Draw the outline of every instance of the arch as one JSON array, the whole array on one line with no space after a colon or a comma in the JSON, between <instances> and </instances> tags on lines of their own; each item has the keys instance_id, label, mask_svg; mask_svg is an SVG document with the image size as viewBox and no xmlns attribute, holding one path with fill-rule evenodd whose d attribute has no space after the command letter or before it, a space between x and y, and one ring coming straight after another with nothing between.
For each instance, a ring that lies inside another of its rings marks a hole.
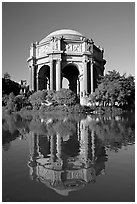
<instances>
[{"instance_id":1,"label":"arch","mask_svg":"<svg viewBox=\"0 0 137 204\"><path fill-rule=\"evenodd\" d=\"M43 65L39 70L38 74L37 78L38 76L38 83L37 81L38 85L38 90L49 89L50 74L50 67L47 65Z\"/></svg>"},{"instance_id":2,"label":"arch","mask_svg":"<svg viewBox=\"0 0 137 204\"><path fill-rule=\"evenodd\" d=\"M78 77L80 73L79 72L78 66L77 65L73 63L68 63L70 64L65 65L62 70L62 74L63 78L66 78L69 82L69 86L68 88L75 92L77 95L79 91L79 81Z\"/></svg>"}]
</instances>

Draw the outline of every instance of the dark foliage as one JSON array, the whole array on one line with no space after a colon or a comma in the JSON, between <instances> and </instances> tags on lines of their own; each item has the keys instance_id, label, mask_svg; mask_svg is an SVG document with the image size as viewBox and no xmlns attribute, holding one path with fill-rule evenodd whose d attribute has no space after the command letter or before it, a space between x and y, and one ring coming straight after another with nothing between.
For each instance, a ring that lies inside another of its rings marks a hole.
<instances>
[{"instance_id":1,"label":"dark foliage","mask_svg":"<svg viewBox=\"0 0 137 204\"><path fill-rule=\"evenodd\" d=\"M94 103L94 102L98 102L98 105L101 106L116 106L116 105L123 108L134 108L135 102L135 81L134 76L131 76L131 75L127 77L124 73L124 75L120 75L120 73L114 70L113 71L109 71L105 76L101 77L101 79L99 82L98 88L96 89L94 93L90 95L90 101Z\"/></svg>"},{"instance_id":2,"label":"dark foliage","mask_svg":"<svg viewBox=\"0 0 137 204\"><path fill-rule=\"evenodd\" d=\"M2 95L3 95L7 94L8 95L12 92L15 94L13 95L18 95L20 91L20 85L18 83L6 78L2 78Z\"/></svg>"}]
</instances>

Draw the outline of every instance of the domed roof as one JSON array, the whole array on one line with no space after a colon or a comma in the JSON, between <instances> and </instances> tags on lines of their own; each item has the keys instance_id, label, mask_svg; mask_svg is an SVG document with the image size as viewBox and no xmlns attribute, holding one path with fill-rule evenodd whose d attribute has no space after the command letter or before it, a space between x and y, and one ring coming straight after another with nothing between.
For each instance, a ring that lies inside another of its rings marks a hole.
<instances>
[{"instance_id":1,"label":"domed roof","mask_svg":"<svg viewBox=\"0 0 137 204\"><path fill-rule=\"evenodd\" d=\"M51 33L39 42L41 43L44 42L48 40L49 40L49 38L57 36L71 36L80 37L84 37L84 35L77 31L69 29L60 29L62 30L58 30Z\"/></svg>"},{"instance_id":2,"label":"domed roof","mask_svg":"<svg viewBox=\"0 0 137 204\"><path fill-rule=\"evenodd\" d=\"M77 31L68 29L61 29L63 30L58 30L51 33L47 36L47 38L50 37L58 35L73 35L84 36L82 34Z\"/></svg>"}]
</instances>

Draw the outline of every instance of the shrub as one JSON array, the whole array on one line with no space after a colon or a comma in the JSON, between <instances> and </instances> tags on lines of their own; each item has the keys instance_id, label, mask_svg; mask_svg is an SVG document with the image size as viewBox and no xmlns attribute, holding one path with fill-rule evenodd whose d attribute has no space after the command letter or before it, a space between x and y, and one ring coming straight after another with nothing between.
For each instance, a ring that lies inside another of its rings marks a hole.
<instances>
[{"instance_id":1,"label":"shrub","mask_svg":"<svg viewBox=\"0 0 137 204\"><path fill-rule=\"evenodd\" d=\"M14 100L15 102L15 110L19 111L20 110L24 107L30 106L30 102L28 98L26 97L24 96L26 95L20 95L16 96Z\"/></svg>"},{"instance_id":2,"label":"shrub","mask_svg":"<svg viewBox=\"0 0 137 204\"><path fill-rule=\"evenodd\" d=\"M69 89L63 89L65 88L61 89L60 91L55 92L55 94L53 96L54 101L58 101L56 102L60 105L75 105L77 102L77 97L75 93Z\"/></svg>"},{"instance_id":3,"label":"shrub","mask_svg":"<svg viewBox=\"0 0 137 204\"><path fill-rule=\"evenodd\" d=\"M41 102L44 102L46 99L47 94L48 96L48 91L46 90L41 90L43 91L38 91L32 94L29 98L29 100L33 107L38 108L41 106Z\"/></svg>"},{"instance_id":4,"label":"shrub","mask_svg":"<svg viewBox=\"0 0 137 204\"><path fill-rule=\"evenodd\" d=\"M13 111L15 106L15 100L14 102L15 96L13 92L9 94L9 101L8 99L6 107L9 111Z\"/></svg>"},{"instance_id":5,"label":"shrub","mask_svg":"<svg viewBox=\"0 0 137 204\"><path fill-rule=\"evenodd\" d=\"M2 97L2 106L6 106L8 102L9 98L10 97L6 94L5 93Z\"/></svg>"},{"instance_id":6,"label":"shrub","mask_svg":"<svg viewBox=\"0 0 137 204\"><path fill-rule=\"evenodd\" d=\"M19 111L24 107L30 106L31 105L27 97L24 96L26 95L19 95L15 96L12 92L8 97L6 105L6 109L10 111Z\"/></svg>"}]
</instances>

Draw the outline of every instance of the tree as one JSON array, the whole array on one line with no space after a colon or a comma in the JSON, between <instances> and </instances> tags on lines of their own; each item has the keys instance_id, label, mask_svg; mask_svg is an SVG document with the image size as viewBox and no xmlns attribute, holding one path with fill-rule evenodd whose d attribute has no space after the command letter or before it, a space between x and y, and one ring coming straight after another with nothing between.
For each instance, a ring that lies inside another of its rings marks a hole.
<instances>
[{"instance_id":1,"label":"tree","mask_svg":"<svg viewBox=\"0 0 137 204\"><path fill-rule=\"evenodd\" d=\"M48 96L48 91L46 90L41 90L43 91L40 90L34 93L29 97L30 103L31 103L33 107L39 108L41 105L41 103L45 101L46 99L47 94Z\"/></svg>"},{"instance_id":2,"label":"tree","mask_svg":"<svg viewBox=\"0 0 137 204\"><path fill-rule=\"evenodd\" d=\"M77 97L75 93L69 89L65 89L63 88L59 91L55 92L55 94L53 96L53 100L55 101L60 105L75 105L77 102Z\"/></svg>"},{"instance_id":3,"label":"tree","mask_svg":"<svg viewBox=\"0 0 137 204\"><path fill-rule=\"evenodd\" d=\"M102 106L109 106L107 105L115 106L116 104L123 107L125 106L129 106L132 104L134 104L135 98L135 86L134 77L130 75L131 76L126 77L126 74L120 75L120 73L114 70L113 71L109 71L104 77L103 75L99 81L99 83L98 87L92 95L90 95L90 100L93 101L100 102L98 103Z\"/></svg>"},{"instance_id":4,"label":"tree","mask_svg":"<svg viewBox=\"0 0 137 204\"><path fill-rule=\"evenodd\" d=\"M130 106L134 107L135 103L135 80L134 76L130 75L129 76L122 79L121 79L120 83L121 87L119 96L118 97L119 104L120 104L126 107L128 106L132 107Z\"/></svg>"},{"instance_id":5,"label":"tree","mask_svg":"<svg viewBox=\"0 0 137 204\"><path fill-rule=\"evenodd\" d=\"M8 110L13 111L15 106L15 100L14 102L15 96L13 92L9 94L9 99L7 103L7 106L6 106Z\"/></svg>"},{"instance_id":6,"label":"tree","mask_svg":"<svg viewBox=\"0 0 137 204\"><path fill-rule=\"evenodd\" d=\"M2 95L7 94L8 95L12 92L16 95L18 95L20 91L20 85L18 83L11 80L10 79L10 75L7 73L5 73L4 76L4 78L2 78Z\"/></svg>"},{"instance_id":7,"label":"tree","mask_svg":"<svg viewBox=\"0 0 137 204\"><path fill-rule=\"evenodd\" d=\"M14 100L15 106L16 107L14 107L16 111L18 111L22 109L22 108L27 106L28 104L29 106L29 102L27 98L28 97L26 97L23 95L19 95L15 96Z\"/></svg>"},{"instance_id":8,"label":"tree","mask_svg":"<svg viewBox=\"0 0 137 204\"><path fill-rule=\"evenodd\" d=\"M9 73L7 72L5 72L4 75L4 79L6 80L10 80L11 78Z\"/></svg>"}]
</instances>

